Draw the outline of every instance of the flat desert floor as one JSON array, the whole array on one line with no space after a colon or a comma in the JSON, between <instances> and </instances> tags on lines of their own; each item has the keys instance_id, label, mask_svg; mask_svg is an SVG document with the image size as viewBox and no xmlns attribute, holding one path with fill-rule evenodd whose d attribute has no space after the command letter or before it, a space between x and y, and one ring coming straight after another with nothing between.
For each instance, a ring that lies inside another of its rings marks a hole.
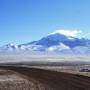
<instances>
[{"instance_id":1,"label":"flat desert floor","mask_svg":"<svg viewBox=\"0 0 90 90\"><path fill-rule=\"evenodd\" d=\"M50 89L51 90L50 86L49 88L48 85L43 84L36 80L31 77L30 76L28 80L27 76L24 75L11 70L4 69L0 69L0 90L46 90Z\"/></svg>"},{"instance_id":2,"label":"flat desert floor","mask_svg":"<svg viewBox=\"0 0 90 90\"><path fill-rule=\"evenodd\" d=\"M54 71L41 69L33 68L14 66L2 66L0 70L0 90L90 90L90 77L76 74L61 72Z\"/></svg>"},{"instance_id":3,"label":"flat desert floor","mask_svg":"<svg viewBox=\"0 0 90 90\"><path fill-rule=\"evenodd\" d=\"M0 55L0 90L90 90L90 71L88 72L81 72L82 69L86 69L90 70L90 56L56 56L50 55L52 56L44 55L45 56L39 55L26 55L28 54L20 55L21 54L15 55L9 55L5 54L7 55Z\"/></svg>"}]
</instances>

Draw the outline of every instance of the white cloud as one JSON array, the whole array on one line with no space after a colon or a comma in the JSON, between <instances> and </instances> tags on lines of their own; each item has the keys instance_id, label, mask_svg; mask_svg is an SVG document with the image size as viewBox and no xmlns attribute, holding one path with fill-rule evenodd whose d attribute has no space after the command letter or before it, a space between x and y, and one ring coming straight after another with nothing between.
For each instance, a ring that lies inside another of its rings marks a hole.
<instances>
[{"instance_id":1,"label":"white cloud","mask_svg":"<svg viewBox=\"0 0 90 90\"><path fill-rule=\"evenodd\" d=\"M57 33L62 34L66 36L69 36L76 37L83 32L79 30L57 30L54 32L50 34L56 34Z\"/></svg>"}]
</instances>

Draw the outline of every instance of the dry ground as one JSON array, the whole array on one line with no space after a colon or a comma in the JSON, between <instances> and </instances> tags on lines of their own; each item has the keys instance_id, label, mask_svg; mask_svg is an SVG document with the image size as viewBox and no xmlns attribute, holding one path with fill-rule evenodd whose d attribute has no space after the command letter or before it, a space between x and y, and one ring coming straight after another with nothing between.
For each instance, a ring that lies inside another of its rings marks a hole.
<instances>
[{"instance_id":1,"label":"dry ground","mask_svg":"<svg viewBox=\"0 0 90 90\"><path fill-rule=\"evenodd\" d=\"M4 69L0 69L0 90L49 90L47 89L52 90L52 88L49 88L48 85L45 85L41 83L40 82L35 80L31 78L29 78L29 80L25 78L25 76L11 70Z\"/></svg>"},{"instance_id":2,"label":"dry ground","mask_svg":"<svg viewBox=\"0 0 90 90\"><path fill-rule=\"evenodd\" d=\"M14 74L14 76L13 78L12 76L13 74L12 74L9 72L11 76L10 77L11 78L7 80L7 79L5 80L4 78L4 83L2 79L0 82L1 83L3 84L0 84L1 89L0 90L90 90L90 77L79 75L72 74L68 73L60 72L45 70L32 68L22 67L17 66L19 67L17 67L9 66L7 67L3 67L4 69L11 70ZM8 88L5 88L6 87Z\"/></svg>"}]
</instances>

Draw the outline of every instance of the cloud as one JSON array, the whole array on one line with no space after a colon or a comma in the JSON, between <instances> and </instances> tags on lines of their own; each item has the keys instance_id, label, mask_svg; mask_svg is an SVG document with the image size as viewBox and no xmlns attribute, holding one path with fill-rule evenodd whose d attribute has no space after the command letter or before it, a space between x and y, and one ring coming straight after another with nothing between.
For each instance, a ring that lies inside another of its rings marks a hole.
<instances>
[{"instance_id":1,"label":"cloud","mask_svg":"<svg viewBox=\"0 0 90 90\"><path fill-rule=\"evenodd\" d=\"M56 34L57 33L62 34L66 36L69 36L76 37L83 32L79 30L57 30L54 32L50 34Z\"/></svg>"}]
</instances>

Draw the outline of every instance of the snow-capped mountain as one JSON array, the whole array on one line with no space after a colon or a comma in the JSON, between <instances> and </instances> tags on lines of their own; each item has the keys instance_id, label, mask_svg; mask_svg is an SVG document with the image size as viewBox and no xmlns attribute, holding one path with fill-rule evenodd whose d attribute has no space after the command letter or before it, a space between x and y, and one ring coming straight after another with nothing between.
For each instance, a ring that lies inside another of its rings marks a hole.
<instances>
[{"instance_id":1,"label":"snow-capped mountain","mask_svg":"<svg viewBox=\"0 0 90 90\"><path fill-rule=\"evenodd\" d=\"M0 50L5 51L10 50L8 51L12 51L18 49L18 45L15 45L10 43L10 44L5 45L1 47L0 46Z\"/></svg>"},{"instance_id":2,"label":"snow-capped mountain","mask_svg":"<svg viewBox=\"0 0 90 90\"><path fill-rule=\"evenodd\" d=\"M39 40L24 44L18 45L8 44L1 47L0 46L0 51L32 51L30 52L34 51L47 52L56 52L65 54L72 53L76 54L79 53L79 54L90 53L90 40L85 38L79 38L76 36L77 32L78 31L69 32L71 31L63 31L65 32L61 31L57 32L57 31L55 32L50 34L45 37L44 37Z\"/></svg>"}]
</instances>

